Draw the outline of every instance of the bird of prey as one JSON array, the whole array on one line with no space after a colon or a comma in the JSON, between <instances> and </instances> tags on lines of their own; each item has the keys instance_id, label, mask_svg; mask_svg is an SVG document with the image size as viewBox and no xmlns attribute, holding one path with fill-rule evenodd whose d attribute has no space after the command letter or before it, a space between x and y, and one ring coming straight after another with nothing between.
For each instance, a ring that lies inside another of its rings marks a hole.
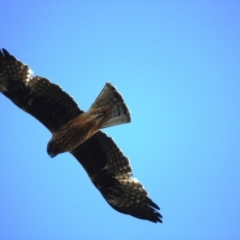
<instances>
[{"instance_id":1,"label":"bird of prey","mask_svg":"<svg viewBox=\"0 0 240 240\"><path fill-rule=\"evenodd\" d=\"M160 210L158 206L149 198L147 193L143 186L137 179L132 177L132 170L128 158L124 156L113 140L99 129L130 122L130 113L121 95L110 83L106 83L103 89L95 101L87 112L82 111L72 97L62 90L59 86L40 76L34 76L30 68L10 54L3 48L0 52L0 92L12 101L17 106L37 119L53 134L47 146L47 151L51 158L63 152L70 152L78 161L86 171L89 177L95 186L100 192L110 206L121 213L128 214L137 218L148 220L155 223L162 222L162 217L158 210Z\"/></svg>"}]
</instances>

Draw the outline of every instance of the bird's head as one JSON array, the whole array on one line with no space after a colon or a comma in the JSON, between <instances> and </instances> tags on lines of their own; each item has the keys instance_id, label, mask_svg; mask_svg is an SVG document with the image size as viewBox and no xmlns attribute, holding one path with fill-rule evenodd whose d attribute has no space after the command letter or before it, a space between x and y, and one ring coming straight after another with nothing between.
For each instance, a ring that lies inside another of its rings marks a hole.
<instances>
[{"instance_id":1,"label":"bird's head","mask_svg":"<svg viewBox=\"0 0 240 240\"><path fill-rule=\"evenodd\" d=\"M52 140L50 140L47 146L47 151L48 155L52 158L59 154L61 152L58 147L56 143Z\"/></svg>"}]
</instances>

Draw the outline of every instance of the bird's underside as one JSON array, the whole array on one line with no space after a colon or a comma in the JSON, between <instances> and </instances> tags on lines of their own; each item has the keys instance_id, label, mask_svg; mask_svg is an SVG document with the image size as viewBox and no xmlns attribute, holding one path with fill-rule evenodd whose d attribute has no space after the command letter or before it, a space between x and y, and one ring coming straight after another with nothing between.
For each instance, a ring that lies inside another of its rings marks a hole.
<instances>
[{"instance_id":1,"label":"bird's underside","mask_svg":"<svg viewBox=\"0 0 240 240\"><path fill-rule=\"evenodd\" d=\"M87 112L80 110L76 102L56 84L52 83L47 79L39 76L33 76L29 67L13 57L4 48L0 52L0 92L7 97L16 105L20 108L33 116L49 129L52 134L52 139L49 141L47 149L49 155L53 157L60 153L68 151L74 156L85 169L93 183L110 205L116 210L122 213L128 214L138 218L148 220L154 222L162 222L162 217L159 211L159 207L149 198L147 193L142 184L136 179L132 177L132 171L128 158L124 156L113 140L104 133L99 130L107 127L130 122L130 113L120 93L109 83L107 83L95 101Z\"/></svg>"}]
</instances>

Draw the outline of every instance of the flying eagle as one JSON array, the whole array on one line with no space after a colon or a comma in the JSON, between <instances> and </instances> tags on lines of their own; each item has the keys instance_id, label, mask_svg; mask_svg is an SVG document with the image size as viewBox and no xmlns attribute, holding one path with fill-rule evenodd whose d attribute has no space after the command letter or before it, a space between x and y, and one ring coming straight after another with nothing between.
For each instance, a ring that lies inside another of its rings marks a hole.
<instances>
[{"instance_id":1,"label":"flying eagle","mask_svg":"<svg viewBox=\"0 0 240 240\"><path fill-rule=\"evenodd\" d=\"M95 101L87 112L80 110L76 102L56 84L52 83L47 79L39 76L34 76L29 67L11 55L3 48L0 52L0 92L12 101L17 106L37 119L51 131L52 137L47 146L47 151L51 158L63 152L69 152L76 158L86 171L91 180L95 186L101 193L107 202L116 210L122 213L131 215L137 218L148 220L155 223L162 222L162 217L158 210L160 209L148 196L148 194L141 183L136 179L132 177L132 171L128 158L124 156L113 140L99 129L130 122L130 113L121 95L110 83L106 83L103 89Z\"/></svg>"}]
</instances>

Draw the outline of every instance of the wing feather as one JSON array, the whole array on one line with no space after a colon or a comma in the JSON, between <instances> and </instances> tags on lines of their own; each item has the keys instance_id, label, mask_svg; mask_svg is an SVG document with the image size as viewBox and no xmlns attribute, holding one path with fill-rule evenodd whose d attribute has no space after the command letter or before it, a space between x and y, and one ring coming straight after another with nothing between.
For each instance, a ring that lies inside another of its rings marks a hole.
<instances>
[{"instance_id":1,"label":"wing feather","mask_svg":"<svg viewBox=\"0 0 240 240\"><path fill-rule=\"evenodd\" d=\"M51 83L48 79L37 76L33 76L31 70L28 66L17 60L4 49L0 53L0 91L20 108L27 112L36 118L52 132L57 131L58 128L66 123L73 118L82 113L77 104L72 97L62 90L58 85Z\"/></svg>"},{"instance_id":2,"label":"wing feather","mask_svg":"<svg viewBox=\"0 0 240 240\"><path fill-rule=\"evenodd\" d=\"M138 218L148 220L154 222L162 222L161 218L162 218L161 214L158 212L159 208L148 196L147 192L139 181L132 177L132 172L128 157L124 156L112 139L102 132L98 132L93 136L75 149L72 153L75 158L77 159L87 172L91 180L109 204L116 210L122 213L128 214Z\"/></svg>"}]
</instances>

